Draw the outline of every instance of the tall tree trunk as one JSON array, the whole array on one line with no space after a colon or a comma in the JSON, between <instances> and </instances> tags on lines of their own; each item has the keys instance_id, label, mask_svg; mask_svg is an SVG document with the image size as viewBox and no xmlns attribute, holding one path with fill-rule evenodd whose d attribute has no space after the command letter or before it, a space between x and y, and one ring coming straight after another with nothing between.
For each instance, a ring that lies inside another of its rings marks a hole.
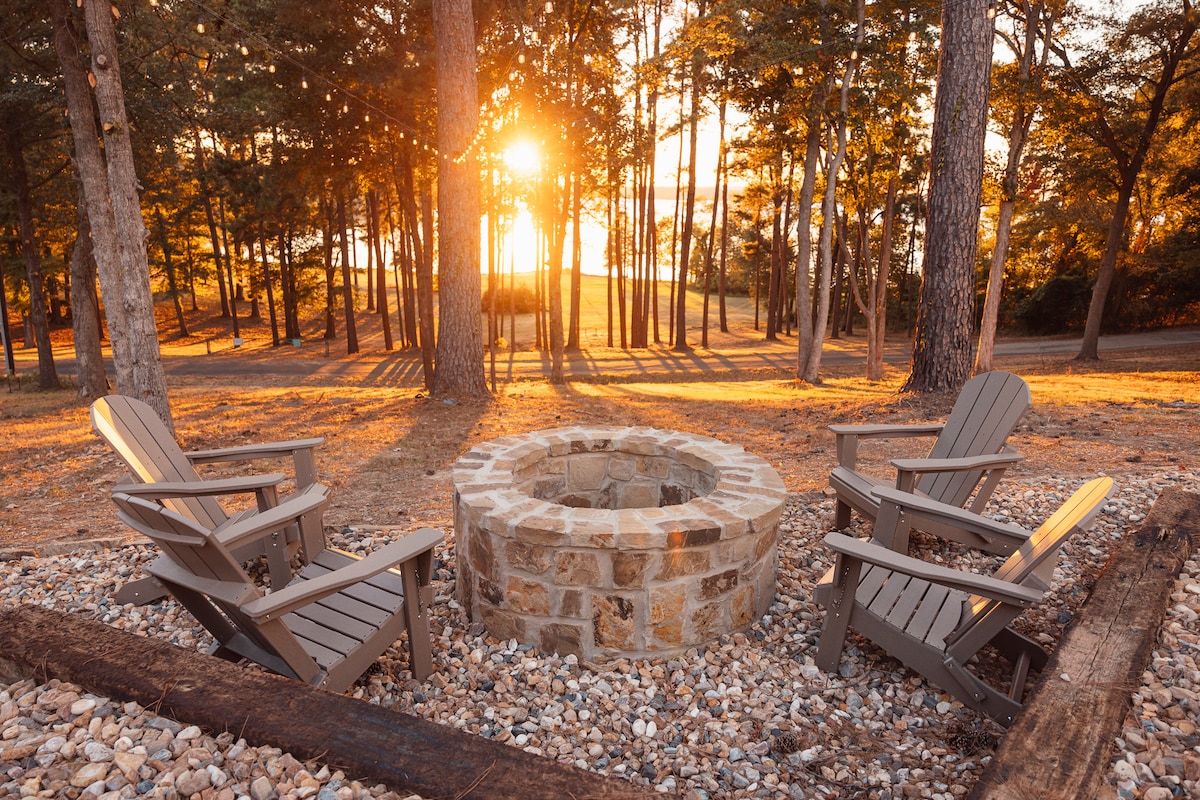
<instances>
[{"instance_id":1,"label":"tall tree trunk","mask_svg":"<svg viewBox=\"0 0 1200 800\"><path fill-rule=\"evenodd\" d=\"M1196 9L1185 0L1179 20L1170 30L1175 38L1169 38L1158 57L1162 64L1162 69L1149 100L1146 116L1132 149L1126 152L1109 126L1105 114L1106 104L1099 102L1096 123L1098 131L1097 139L1112 153L1118 169L1118 193L1090 302L1080 351L1075 360L1097 360L1099 338L1108 294L1116 272L1116 262L1122 246L1131 198L1161 117L1168 93L1177 79L1177 72L1183 59L1192 53L1191 42L1200 24Z\"/></svg>"},{"instance_id":2,"label":"tall tree trunk","mask_svg":"<svg viewBox=\"0 0 1200 800\"><path fill-rule=\"evenodd\" d=\"M228 239L229 230L226 219L224 198L219 196L218 205L222 245L224 256L225 271L229 290L229 307L235 345L240 342L240 325L237 306L238 294L238 288L233 275L231 248Z\"/></svg>"},{"instance_id":3,"label":"tall tree trunk","mask_svg":"<svg viewBox=\"0 0 1200 800\"><path fill-rule=\"evenodd\" d=\"M675 331L673 350L683 352L691 350L687 340L686 325L687 281L693 231L697 174L697 149L704 60L702 51L698 48L692 53L691 66L691 93L690 116L688 123L689 148L687 189L684 204L684 217L680 240L678 291L676 298ZM705 15L705 0L698 0L697 19L703 19Z\"/></svg>"},{"instance_id":4,"label":"tall tree trunk","mask_svg":"<svg viewBox=\"0 0 1200 800\"><path fill-rule=\"evenodd\" d=\"M1024 35L1020 43L1010 41L1018 65L1017 102L1012 110L1008 130L1008 151L1004 176L1001 182L1001 193L994 245L991 260L973 373L981 374L993 370L995 344L1003 286L1004 267L1010 240L1011 227L1019 185L1019 171L1023 152L1033 120L1036 106L1029 96L1034 80L1035 57L1039 74L1045 67L1050 52L1055 16L1046 12L1044 2L1022 2L1017 5L1024 11ZM1043 43L1040 59L1036 49L1040 39Z\"/></svg>"},{"instance_id":5,"label":"tall tree trunk","mask_svg":"<svg viewBox=\"0 0 1200 800\"><path fill-rule=\"evenodd\" d=\"M72 288L72 319L77 368L78 398L92 400L104 395L108 389L102 353L98 297L96 287L96 268L93 253L93 245L81 183L77 210L78 230L71 256L70 267Z\"/></svg>"},{"instance_id":6,"label":"tall tree trunk","mask_svg":"<svg viewBox=\"0 0 1200 800\"><path fill-rule=\"evenodd\" d=\"M267 248L267 242L265 222L260 219L258 223L258 240L261 259L261 265L268 306L269 321L272 335L272 346L277 348L280 344L280 338L275 303L272 277L269 262Z\"/></svg>"},{"instance_id":7,"label":"tall tree trunk","mask_svg":"<svg viewBox=\"0 0 1200 800\"><path fill-rule=\"evenodd\" d=\"M336 194L336 209L341 262L342 284L342 293L345 318L347 356L359 353L354 306L355 287L352 283L345 196L343 190L339 188Z\"/></svg>"},{"instance_id":8,"label":"tall tree trunk","mask_svg":"<svg viewBox=\"0 0 1200 800\"><path fill-rule=\"evenodd\" d=\"M481 341L480 194L477 160L472 145L478 122L478 109L474 28L470 0L433 0L435 54L437 61L438 148L440 153L438 174L439 260L439 330L435 376L432 394L442 396L487 396Z\"/></svg>"},{"instance_id":9,"label":"tall tree trunk","mask_svg":"<svg viewBox=\"0 0 1200 800\"><path fill-rule=\"evenodd\" d=\"M422 187L422 205L424 212L421 217L424 246L422 253L423 257L418 260L416 277L417 291L419 339L423 363L423 373L425 388L431 391L436 377L435 347L433 277L433 204L430 186L426 183Z\"/></svg>"},{"instance_id":10,"label":"tall tree trunk","mask_svg":"<svg viewBox=\"0 0 1200 800\"><path fill-rule=\"evenodd\" d=\"M336 338L335 266L333 260L334 246L334 220L333 211L327 192L323 192L320 202L322 222L322 249L324 265L325 283L325 326L324 339L328 341Z\"/></svg>"},{"instance_id":11,"label":"tall tree trunk","mask_svg":"<svg viewBox=\"0 0 1200 800\"><path fill-rule=\"evenodd\" d=\"M940 52L930 158L931 168L921 295L910 375L903 388L907 391L943 393L959 391L970 374L974 271L977 248L994 26L994 20L988 13L988 0L968 0L942 7L942 44Z\"/></svg>"},{"instance_id":12,"label":"tall tree trunk","mask_svg":"<svg viewBox=\"0 0 1200 800\"><path fill-rule=\"evenodd\" d=\"M52 0L50 6L54 24L54 47L62 71L76 165L91 232L90 240L104 299L104 308L116 376L117 392L128 395L135 394L133 359L129 352L131 341L122 306L122 273L106 173L86 71L81 58L78 34L71 22L69 0Z\"/></svg>"},{"instance_id":13,"label":"tall tree trunk","mask_svg":"<svg viewBox=\"0 0 1200 800\"><path fill-rule=\"evenodd\" d=\"M83 0L96 82L95 92L101 123L112 215L123 276L121 301L131 345L128 350L133 365L134 395L154 408L170 431L174 431L161 362L146 251L147 230L141 213L137 178L124 103L112 6L107 0ZM92 215L93 230L101 223Z\"/></svg>"},{"instance_id":14,"label":"tall tree trunk","mask_svg":"<svg viewBox=\"0 0 1200 800\"><path fill-rule=\"evenodd\" d=\"M164 258L164 269L168 283L168 290L171 295L179 329L179 337L187 337L189 333L180 298L180 294L172 254L167 221L161 208L157 208L156 213L156 224L158 243Z\"/></svg>"},{"instance_id":15,"label":"tall tree trunk","mask_svg":"<svg viewBox=\"0 0 1200 800\"><path fill-rule=\"evenodd\" d=\"M810 120L806 141L804 167L799 200L796 226L797 236L796 286L797 320L797 366L796 377L802 380L803 370L809 360L814 340L811 283L812 235L812 208L815 192L817 166L820 158L821 128L819 120Z\"/></svg>"},{"instance_id":16,"label":"tall tree trunk","mask_svg":"<svg viewBox=\"0 0 1200 800\"><path fill-rule=\"evenodd\" d=\"M800 379L811 384L820 384L819 370L822 352L822 343L829 320L831 303L830 288L833 272L833 232L837 218L837 204L836 193L839 172L846 153L847 137L846 133L849 93L857 66L857 59L851 57L844 74L841 88L839 117L835 124L836 134L836 148L829 158L826 170L826 186L822 204L822 224L818 248L821 269L815 299L817 303L813 326L813 342ZM861 21L863 0L859 0L860 16ZM862 34L862 26L860 21L859 30L859 40ZM836 333L836 321L833 327Z\"/></svg>"},{"instance_id":17,"label":"tall tree trunk","mask_svg":"<svg viewBox=\"0 0 1200 800\"><path fill-rule=\"evenodd\" d=\"M385 350L391 352L394 348L388 305L386 283L387 271L382 248L380 231L378 190L370 189L367 195L367 227L369 244L373 243L377 275L375 283L376 295L376 310L380 317L381 321Z\"/></svg>"},{"instance_id":18,"label":"tall tree trunk","mask_svg":"<svg viewBox=\"0 0 1200 800\"><path fill-rule=\"evenodd\" d=\"M36 236L32 200L22 143L18 140L16 131L8 130L4 136L11 171L9 176L17 207L22 250L26 269L26 278L30 296L30 316L38 356L39 374L39 386L44 389L56 389L60 386L53 355L52 344L50 340L41 259Z\"/></svg>"}]
</instances>

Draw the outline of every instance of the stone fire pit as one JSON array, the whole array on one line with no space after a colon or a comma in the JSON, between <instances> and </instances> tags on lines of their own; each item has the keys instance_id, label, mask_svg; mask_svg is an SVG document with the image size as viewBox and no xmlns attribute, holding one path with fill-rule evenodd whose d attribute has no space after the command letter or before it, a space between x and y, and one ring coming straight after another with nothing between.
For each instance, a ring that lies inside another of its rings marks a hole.
<instances>
[{"instance_id":1,"label":"stone fire pit","mask_svg":"<svg viewBox=\"0 0 1200 800\"><path fill-rule=\"evenodd\" d=\"M767 611L775 591L776 533L787 492L770 464L740 447L699 435L655 429L579 426L502 438L476 447L458 460L453 469L458 598L473 620L480 621L494 637L535 644L545 652L572 653L592 660L677 652L746 627Z\"/></svg>"}]
</instances>

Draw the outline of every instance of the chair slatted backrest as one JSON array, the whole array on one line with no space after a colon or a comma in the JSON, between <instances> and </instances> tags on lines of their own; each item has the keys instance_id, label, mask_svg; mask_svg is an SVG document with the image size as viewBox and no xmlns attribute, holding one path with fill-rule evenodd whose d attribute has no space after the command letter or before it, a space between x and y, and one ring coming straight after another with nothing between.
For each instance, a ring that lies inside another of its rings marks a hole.
<instances>
[{"instance_id":1,"label":"chair slatted backrest","mask_svg":"<svg viewBox=\"0 0 1200 800\"><path fill-rule=\"evenodd\" d=\"M120 395L110 395L99 399L92 404L91 417L95 431L112 446L136 480L142 483L196 481L200 478L173 436L150 406L139 400ZM162 502L168 508L194 520L205 528L213 529L228 519L228 514L213 497L170 498Z\"/></svg>"},{"instance_id":2,"label":"chair slatted backrest","mask_svg":"<svg viewBox=\"0 0 1200 800\"><path fill-rule=\"evenodd\" d=\"M991 576L1012 583L1044 590L1049 588L1057 562L1057 553L1070 536L1086 527L1092 521L1114 489L1114 481L1108 477L1101 477L1084 484L1022 544L1020 548L1003 562ZM967 599L964 618L955 631L947 640L947 650L967 654L974 653L1021 612L1021 608L976 595Z\"/></svg>"},{"instance_id":3,"label":"chair slatted backrest","mask_svg":"<svg viewBox=\"0 0 1200 800\"><path fill-rule=\"evenodd\" d=\"M1031 393L1025 381L1018 376L1007 372L992 371L971 379L964 386L942 430L928 455L929 458L951 458L998 453L1022 416L1031 406ZM951 505L964 506L971 493L978 484L982 473L976 471L932 473L921 475L916 486L923 492Z\"/></svg>"},{"instance_id":4,"label":"chair slatted backrest","mask_svg":"<svg viewBox=\"0 0 1200 800\"><path fill-rule=\"evenodd\" d=\"M258 625L242 612L241 605L262 596L261 592L234 557L218 538L191 519L152 501L116 492L112 495L122 521L152 540L162 552L163 556L176 564L187 575L198 580L187 582L181 580L171 593L207 628L215 608L238 631L268 652L278 652L277 642L269 641L263 634ZM212 591L218 585L220 593Z\"/></svg>"}]
</instances>

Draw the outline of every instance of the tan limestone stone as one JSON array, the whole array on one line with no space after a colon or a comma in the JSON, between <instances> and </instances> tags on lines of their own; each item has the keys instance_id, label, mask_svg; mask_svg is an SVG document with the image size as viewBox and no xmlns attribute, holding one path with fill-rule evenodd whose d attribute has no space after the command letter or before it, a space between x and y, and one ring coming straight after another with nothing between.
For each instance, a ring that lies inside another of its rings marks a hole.
<instances>
[{"instance_id":1,"label":"tan limestone stone","mask_svg":"<svg viewBox=\"0 0 1200 800\"><path fill-rule=\"evenodd\" d=\"M629 597L614 595L598 595L593 598L593 630L594 642L597 647L621 650L630 650L635 648L635 603Z\"/></svg>"},{"instance_id":2,"label":"tan limestone stone","mask_svg":"<svg viewBox=\"0 0 1200 800\"><path fill-rule=\"evenodd\" d=\"M567 551L558 553L556 557L554 581L557 586L584 586L601 587L602 573L599 551Z\"/></svg>"},{"instance_id":3,"label":"tan limestone stone","mask_svg":"<svg viewBox=\"0 0 1200 800\"><path fill-rule=\"evenodd\" d=\"M507 581L504 597L504 604L507 609L517 613L539 616L547 616L550 611L550 591L547 585L539 581L525 579L515 575L510 575Z\"/></svg>"}]
</instances>

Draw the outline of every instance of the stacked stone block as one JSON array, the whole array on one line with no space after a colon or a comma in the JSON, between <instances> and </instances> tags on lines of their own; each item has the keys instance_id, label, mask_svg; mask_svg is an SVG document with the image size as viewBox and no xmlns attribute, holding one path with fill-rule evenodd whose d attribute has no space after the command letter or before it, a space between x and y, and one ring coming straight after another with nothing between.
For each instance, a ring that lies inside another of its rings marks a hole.
<instances>
[{"instance_id":1,"label":"stacked stone block","mask_svg":"<svg viewBox=\"0 0 1200 800\"><path fill-rule=\"evenodd\" d=\"M457 461L453 472L458 600L495 637L535 644L545 652L573 653L590 660L678 652L748 626L769 607L775 590L776 535L787 491L771 465L740 447L699 435L640 427L624 428L577 426L502 438L476 447Z\"/></svg>"}]
</instances>

